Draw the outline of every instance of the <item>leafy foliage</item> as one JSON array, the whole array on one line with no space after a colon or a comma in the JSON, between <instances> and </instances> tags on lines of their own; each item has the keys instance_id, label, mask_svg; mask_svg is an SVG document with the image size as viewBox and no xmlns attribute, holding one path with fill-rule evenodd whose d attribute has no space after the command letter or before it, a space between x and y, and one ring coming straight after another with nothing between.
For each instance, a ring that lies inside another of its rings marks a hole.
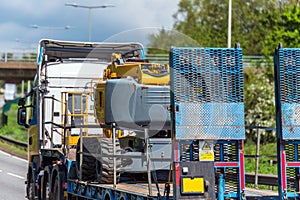
<instances>
[{"instance_id":1,"label":"leafy foliage","mask_svg":"<svg viewBox=\"0 0 300 200\"><path fill-rule=\"evenodd\" d=\"M238 1L232 1L232 44L238 41L243 49L245 55L272 55L276 46L281 42L284 44L284 47L294 47L299 46L300 38L298 28L300 24L300 13L298 0L272 0L268 1L254 0L240 0ZM181 0L178 5L178 10L173 16L175 20L174 29L179 32L196 41L198 46L213 47L227 47L228 19L228 1L218 0ZM175 46L178 38L178 34L172 34L168 31L163 30L156 35L152 35L150 41L150 46L158 47ZM168 51L168 47L163 49ZM154 53L155 51L150 52Z\"/></svg>"},{"instance_id":2,"label":"leafy foliage","mask_svg":"<svg viewBox=\"0 0 300 200\"><path fill-rule=\"evenodd\" d=\"M167 30L163 28L156 34L149 35L150 44L148 45L148 49L147 53L150 54L166 54L168 53L171 46L181 46L179 47L187 46L191 47L192 46L199 46L198 42L187 36L177 31L173 30Z\"/></svg>"},{"instance_id":3,"label":"leafy foliage","mask_svg":"<svg viewBox=\"0 0 300 200\"><path fill-rule=\"evenodd\" d=\"M300 40L299 31L298 29L300 25L300 8L295 5L290 9L285 9L282 13L276 12L278 13L267 13L267 18L273 25L272 32L271 32L267 35L265 40L264 43L263 53L266 55L270 54L274 52L274 47L278 46L279 43L283 43L284 47L300 47Z\"/></svg>"},{"instance_id":4,"label":"leafy foliage","mask_svg":"<svg viewBox=\"0 0 300 200\"><path fill-rule=\"evenodd\" d=\"M228 11L228 1L218 0L181 0L179 4L179 8L177 12L174 16L175 20L174 28L179 31L197 40L201 46L222 47L227 47ZM272 11L278 9L278 1L273 0L271 1L249 0L241 0L239 1L233 1L232 10L232 43L239 42L243 48L246 55L260 55L265 36L269 31L260 21L265 18L265 10Z\"/></svg>"},{"instance_id":5,"label":"leafy foliage","mask_svg":"<svg viewBox=\"0 0 300 200\"><path fill-rule=\"evenodd\" d=\"M13 139L25 142L27 141L27 129L26 129L23 127L18 125L16 126L17 113L18 105L16 104L12 104L9 111L5 113L7 116L7 125L4 126L0 128L0 134L3 135L13 138Z\"/></svg>"},{"instance_id":6,"label":"leafy foliage","mask_svg":"<svg viewBox=\"0 0 300 200\"><path fill-rule=\"evenodd\" d=\"M276 148L276 143L267 143L269 144L261 145L260 148L260 154L261 158L259 160L259 173L262 174L277 174L277 165L271 162L276 160L276 153L277 155ZM255 159L253 158L246 158L246 164L245 162L246 172L255 172ZM251 143L247 143L246 145L245 143L245 155L256 155L256 144Z\"/></svg>"},{"instance_id":7,"label":"leafy foliage","mask_svg":"<svg viewBox=\"0 0 300 200\"><path fill-rule=\"evenodd\" d=\"M238 1L233 1L232 10L232 42L239 42L243 50L243 55L272 55L276 46L281 42L287 47L299 46L300 38L298 28L300 25L300 13L298 0L284 0L280 1L276 0L265 1L257 0L242 0ZM199 46L212 47L227 47L228 1L218 0L181 0L178 5L178 9L174 16L175 21L174 25L174 29L184 34L198 42ZM249 126L262 126L275 127L274 83L273 66L261 66L253 63L253 67L245 70L245 124ZM162 30L158 35L151 36L150 44L161 45L163 49L169 49L165 46L171 46L176 40L176 36ZM273 132L268 132L262 136L262 142L274 141ZM255 131L248 131L246 136L255 141ZM155 53L154 49L151 53Z\"/></svg>"},{"instance_id":8,"label":"leafy foliage","mask_svg":"<svg viewBox=\"0 0 300 200\"><path fill-rule=\"evenodd\" d=\"M258 126L275 127L275 108L274 85L274 76L273 69L270 65L265 67L251 67L245 70L245 85L244 89L245 101L244 99L245 107L245 124L249 126ZM269 141L274 141L275 137L273 137L272 132L268 132L267 134L263 134L262 139L262 143ZM255 130L247 131L247 138L255 141L256 137Z\"/></svg>"}]
</instances>

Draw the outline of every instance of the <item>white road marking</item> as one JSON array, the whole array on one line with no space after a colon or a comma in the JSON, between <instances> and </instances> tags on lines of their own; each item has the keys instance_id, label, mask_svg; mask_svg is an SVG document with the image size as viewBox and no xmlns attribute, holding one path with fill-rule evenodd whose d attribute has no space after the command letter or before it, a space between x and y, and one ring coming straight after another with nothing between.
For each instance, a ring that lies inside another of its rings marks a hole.
<instances>
[{"instance_id":1,"label":"white road marking","mask_svg":"<svg viewBox=\"0 0 300 200\"><path fill-rule=\"evenodd\" d=\"M13 158L21 161L28 162L27 160L14 156L13 156L10 154L0 150L0 154L1 152L4 156L5 155L9 157L12 157Z\"/></svg>"},{"instance_id":2,"label":"white road marking","mask_svg":"<svg viewBox=\"0 0 300 200\"><path fill-rule=\"evenodd\" d=\"M3 170L0 170L0 174L2 171Z\"/></svg>"},{"instance_id":3,"label":"white road marking","mask_svg":"<svg viewBox=\"0 0 300 200\"><path fill-rule=\"evenodd\" d=\"M8 172L7 174L14 177L21 179L26 179L24 177L11 173Z\"/></svg>"},{"instance_id":4,"label":"white road marking","mask_svg":"<svg viewBox=\"0 0 300 200\"><path fill-rule=\"evenodd\" d=\"M12 156L12 158L22 161L28 163L28 161L24 159L14 156Z\"/></svg>"},{"instance_id":5,"label":"white road marking","mask_svg":"<svg viewBox=\"0 0 300 200\"><path fill-rule=\"evenodd\" d=\"M5 152L0 150L0 154L1 153L7 156L11 156L11 155Z\"/></svg>"}]
</instances>

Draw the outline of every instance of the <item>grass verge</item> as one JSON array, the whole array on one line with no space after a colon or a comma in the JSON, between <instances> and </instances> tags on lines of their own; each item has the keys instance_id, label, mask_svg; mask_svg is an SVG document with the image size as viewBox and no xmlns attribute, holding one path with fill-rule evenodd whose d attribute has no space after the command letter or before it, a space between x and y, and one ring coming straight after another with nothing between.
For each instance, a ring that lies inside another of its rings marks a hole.
<instances>
[{"instance_id":1,"label":"grass verge","mask_svg":"<svg viewBox=\"0 0 300 200\"><path fill-rule=\"evenodd\" d=\"M17 147L2 141L0 141L0 150L4 151L12 155L25 159L27 159L27 150L21 149Z\"/></svg>"}]
</instances>

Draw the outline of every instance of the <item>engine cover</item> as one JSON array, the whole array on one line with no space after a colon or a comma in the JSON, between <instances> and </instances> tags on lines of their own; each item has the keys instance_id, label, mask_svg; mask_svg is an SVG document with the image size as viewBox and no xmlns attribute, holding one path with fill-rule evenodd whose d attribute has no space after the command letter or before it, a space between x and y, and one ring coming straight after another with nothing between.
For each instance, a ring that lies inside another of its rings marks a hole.
<instances>
[{"instance_id":1,"label":"engine cover","mask_svg":"<svg viewBox=\"0 0 300 200\"><path fill-rule=\"evenodd\" d=\"M105 99L105 124L115 123L119 126L124 128L140 130L146 127L150 130L155 130L170 129L170 114L168 110L168 106L170 105L170 86L159 86L139 84L135 80L130 78L124 79L115 79L107 80L106 84Z\"/></svg>"}]
</instances>

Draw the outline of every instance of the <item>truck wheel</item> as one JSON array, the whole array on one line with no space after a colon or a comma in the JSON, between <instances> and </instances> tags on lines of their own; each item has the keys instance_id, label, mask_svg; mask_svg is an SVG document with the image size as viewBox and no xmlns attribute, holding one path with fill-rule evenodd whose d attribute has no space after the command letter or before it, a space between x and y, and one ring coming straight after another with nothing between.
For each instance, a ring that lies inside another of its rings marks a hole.
<instances>
[{"instance_id":1,"label":"truck wheel","mask_svg":"<svg viewBox=\"0 0 300 200\"><path fill-rule=\"evenodd\" d=\"M36 191L35 186L35 182L34 182L32 174L30 174L32 173L28 174L27 181L26 189L27 197L30 200L35 200L35 195Z\"/></svg>"},{"instance_id":2,"label":"truck wheel","mask_svg":"<svg viewBox=\"0 0 300 200\"><path fill-rule=\"evenodd\" d=\"M83 153L82 158L81 177L82 175L81 180L84 181L95 181L96 179L96 158L92 154L96 154L98 146L98 138L92 137L84 137L83 140ZM80 140L79 138L76 148L76 160L77 168L80 175Z\"/></svg>"},{"instance_id":3,"label":"truck wheel","mask_svg":"<svg viewBox=\"0 0 300 200\"><path fill-rule=\"evenodd\" d=\"M113 140L110 138L102 138L99 140L99 144L97 152L96 173L97 171L97 181L100 183L113 183L114 178L113 171ZM121 158L116 158L116 174L117 182L118 182L120 178L121 164ZM121 154L121 150L120 146L119 141L116 141L116 154Z\"/></svg>"},{"instance_id":4,"label":"truck wheel","mask_svg":"<svg viewBox=\"0 0 300 200\"><path fill-rule=\"evenodd\" d=\"M41 186L42 176L38 176L38 185L37 192L38 200L43 200L41 194Z\"/></svg>"},{"instance_id":5,"label":"truck wheel","mask_svg":"<svg viewBox=\"0 0 300 200\"><path fill-rule=\"evenodd\" d=\"M60 175L58 174L55 178L53 186L52 191L53 196L52 196L51 200L64 200L64 196L63 183L64 178L63 177L59 177Z\"/></svg>"},{"instance_id":6,"label":"truck wheel","mask_svg":"<svg viewBox=\"0 0 300 200\"><path fill-rule=\"evenodd\" d=\"M42 176L41 185L41 195L43 200L51 200L52 198L50 188L49 176L48 174L44 174L43 178Z\"/></svg>"}]
</instances>

